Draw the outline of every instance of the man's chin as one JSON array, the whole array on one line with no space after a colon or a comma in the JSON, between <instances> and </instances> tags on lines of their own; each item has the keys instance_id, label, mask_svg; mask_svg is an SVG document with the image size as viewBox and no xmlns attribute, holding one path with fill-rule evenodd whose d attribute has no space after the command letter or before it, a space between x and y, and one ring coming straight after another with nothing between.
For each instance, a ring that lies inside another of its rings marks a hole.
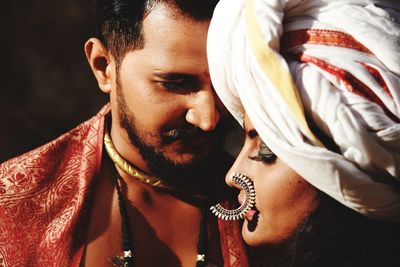
<instances>
[{"instance_id":1,"label":"man's chin","mask_svg":"<svg viewBox=\"0 0 400 267\"><path fill-rule=\"evenodd\" d=\"M209 175L209 169L207 169L208 164L207 164L206 160L180 155L179 160L170 161L167 163L166 161L162 162L154 163L151 169L155 172L155 174L163 180L163 181L171 186L180 187L189 187L194 184L198 183L199 177L202 180Z\"/></svg>"}]
</instances>

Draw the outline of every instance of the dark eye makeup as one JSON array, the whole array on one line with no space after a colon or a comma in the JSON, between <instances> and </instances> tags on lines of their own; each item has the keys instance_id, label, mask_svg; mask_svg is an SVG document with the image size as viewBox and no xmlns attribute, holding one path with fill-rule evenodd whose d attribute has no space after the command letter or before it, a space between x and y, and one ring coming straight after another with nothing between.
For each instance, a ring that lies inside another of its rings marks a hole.
<instances>
[{"instance_id":1,"label":"dark eye makeup","mask_svg":"<svg viewBox=\"0 0 400 267\"><path fill-rule=\"evenodd\" d=\"M264 142L261 142L259 146L259 149L256 156L249 156L249 159L257 161L261 161L265 163L272 163L276 161L277 157L269 148Z\"/></svg>"}]
</instances>

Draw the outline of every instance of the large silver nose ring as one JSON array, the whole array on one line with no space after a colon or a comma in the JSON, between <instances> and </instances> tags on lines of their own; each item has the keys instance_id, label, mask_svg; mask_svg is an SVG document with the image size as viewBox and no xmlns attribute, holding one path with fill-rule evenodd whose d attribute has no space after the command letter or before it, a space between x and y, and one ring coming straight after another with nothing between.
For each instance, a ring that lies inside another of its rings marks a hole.
<instances>
[{"instance_id":1,"label":"large silver nose ring","mask_svg":"<svg viewBox=\"0 0 400 267\"><path fill-rule=\"evenodd\" d=\"M244 190L245 194L245 198L242 204L237 208L232 210L226 209L219 203L209 208L214 215L223 220L239 220L244 218L245 214L253 208L255 204L255 192L253 182L246 176L242 174L238 173L233 173L232 181Z\"/></svg>"}]
</instances>

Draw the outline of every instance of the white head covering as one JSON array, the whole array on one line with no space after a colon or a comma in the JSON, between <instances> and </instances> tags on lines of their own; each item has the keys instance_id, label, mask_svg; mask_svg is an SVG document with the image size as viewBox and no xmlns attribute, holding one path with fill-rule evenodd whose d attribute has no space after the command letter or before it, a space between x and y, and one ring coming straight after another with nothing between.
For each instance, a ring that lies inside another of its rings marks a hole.
<instances>
[{"instance_id":1,"label":"white head covering","mask_svg":"<svg viewBox=\"0 0 400 267\"><path fill-rule=\"evenodd\" d=\"M348 0L221 0L216 9L210 26L207 46L211 78L218 94L231 113L242 124L245 111L261 137L278 156L311 184L357 212L380 220L400 222L400 25L400 9L398 1ZM336 153L325 148L310 127L310 121L339 146L340 153Z\"/></svg>"}]
</instances>

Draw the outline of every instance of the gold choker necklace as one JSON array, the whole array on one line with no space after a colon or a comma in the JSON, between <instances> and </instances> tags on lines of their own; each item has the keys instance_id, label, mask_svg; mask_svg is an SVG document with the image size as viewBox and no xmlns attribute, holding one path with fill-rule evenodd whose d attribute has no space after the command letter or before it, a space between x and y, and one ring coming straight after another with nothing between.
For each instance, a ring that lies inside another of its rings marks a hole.
<instances>
[{"instance_id":1,"label":"gold choker necklace","mask_svg":"<svg viewBox=\"0 0 400 267\"><path fill-rule=\"evenodd\" d=\"M173 188L163 183L160 179L146 175L133 166L127 161L119 153L115 147L111 138L107 127L105 127L104 142L105 147L107 152L109 156L116 165L122 170L131 176L145 183L154 187L164 189L164 190L175 191Z\"/></svg>"}]
</instances>

